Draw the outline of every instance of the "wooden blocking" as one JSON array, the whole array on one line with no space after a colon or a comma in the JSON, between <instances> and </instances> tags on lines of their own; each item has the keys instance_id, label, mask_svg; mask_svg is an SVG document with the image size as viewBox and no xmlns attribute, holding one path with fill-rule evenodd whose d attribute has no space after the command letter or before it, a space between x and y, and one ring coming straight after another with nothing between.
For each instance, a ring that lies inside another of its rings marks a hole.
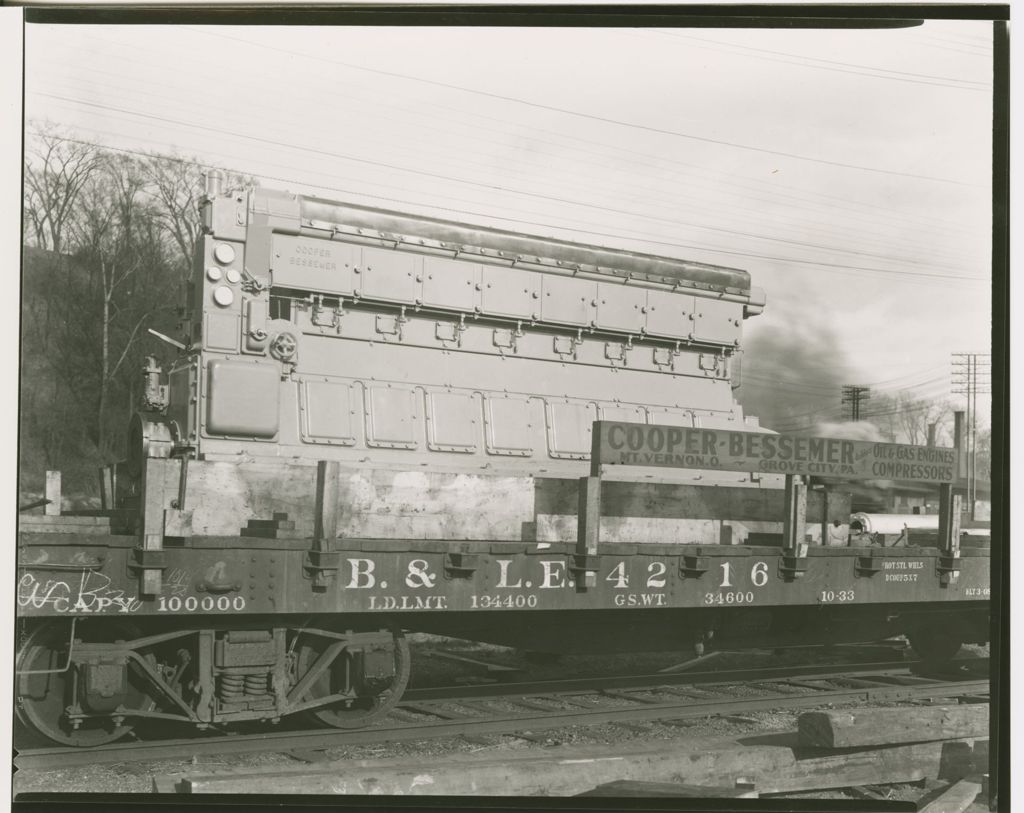
<instances>
[{"instance_id":1,"label":"wooden blocking","mask_svg":"<svg viewBox=\"0 0 1024 813\"><path fill-rule=\"evenodd\" d=\"M60 515L62 516L30 515L21 515L18 519L18 526L20 531L33 533L89 535L111 534L111 517Z\"/></svg>"},{"instance_id":2,"label":"wooden blocking","mask_svg":"<svg viewBox=\"0 0 1024 813\"><path fill-rule=\"evenodd\" d=\"M180 792L177 786L175 778L168 775L154 775L152 778L152 784L151 793L172 794Z\"/></svg>"},{"instance_id":3,"label":"wooden blocking","mask_svg":"<svg viewBox=\"0 0 1024 813\"><path fill-rule=\"evenodd\" d=\"M179 785L186 793L362 794L413 795L574 796L618 779L642 783L673 783L676 796L688 786L698 786L697 795L713 794L717 789L733 792L737 781L758 781L760 776L774 774L794 761L790 749L764 746L743 747L732 741L715 740L683 745L671 743L649 744L625 751L619 746L561 746L540 751L532 750L435 755L410 763L408 759L348 760L311 766L246 769L167 777L162 786ZM519 732L517 736L535 738L546 743L548 738L541 733ZM747 794L753 789L747 784L739 790Z\"/></svg>"},{"instance_id":4,"label":"wooden blocking","mask_svg":"<svg viewBox=\"0 0 1024 813\"><path fill-rule=\"evenodd\" d=\"M983 784L980 777L971 777L962 779L947 787L936 796L922 806L918 808L919 813L963 813L975 800L978 795L983 792Z\"/></svg>"},{"instance_id":5,"label":"wooden blocking","mask_svg":"<svg viewBox=\"0 0 1024 813\"><path fill-rule=\"evenodd\" d=\"M988 764L985 749L980 742L946 741L863 749L849 749L824 756L802 757L789 745L749 741L767 739L763 736L746 740L689 738L684 742L644 745L624 751L622 746L562 746L556 749L436 755L411 763L406 759L355 760L269 770L265 767L173 777L173 783L187 793L222 793L440 795L569 796L588 792L618 779L644 783L670 783L695 787L703 794L745 783L741 790L769 794L915 781L936 776L950 783L976 774ZM521 735L545 739L541 734Z\"/></svg>"},{"instance_id":6,"label":"wooden blocking","mask_svg":"<svg viewBox=\"0 0 1024 813\"><path fill-rule=\"evenodd\" d=\"M775 488L767 489L722 485L710 486L656 482L615 481L604 477L602 489L603 499L602 512L605 517L637 517L657 519L718 519L726 517L733 521L782 522L784 510L784 490ZM577 508L578 479L539 477L532 482L534 509L539 515L573 515ZM824 491L815 489L807 492L807 521L813 523L840 521L842 525L848 522L851 511L851 496L845 493L830 491L826 502Z\"/></svg>"},{"instance_id":7,"label":"wooden blocking","mask_svg":"<svg viewBox=\"0 0 1024 813\"><path fill-rule=\"evenodd\" d=\"M62 497L61 488L61 472L57 471L47 470L45 474L45 499L49 501L45 506L44 511L45 515L52 516L59 516L61 513Z\"/></svg>"},{"instance_id":8,"label":"wooden blocking","mask_svg":"<svg viewBox=\"0 0 1024 813\"><path fill-rule=\"evenodd\" d=\"M192 522L193 514L192 510L186 511L174 508L169 508L164 510L164 536L182 538L192 536Z\"/></svg>"},{"instance_id":9,"label":"wooden blocking","mask_svg":"<svg viewBox=\"0 0 1024 813\"><path fill-rule=\"evenodd\" d=\"M628 780L618 780L600 785L593 789L576 795L582 797L654 797L717 798L759 798L758 792L746 786L726 787L691 785L669 782L648 782Z\"/></svg>"},{"instance_id":10,"label":"wooden blocking","mask_svg":"<svg viewBox=\"0 0 1024 813\"><path fill-rule=\"evenodd\" d=\"M598 551L601 511L601 479L597 477L584 477L579 479L579 498L578 513L579 527L577 541L577 552L589 555L596 555Z\"/></svg>"},{"instance_id":11,"label":"wooden blocking","mask_svg":"<svg viewBox=\"0 0 1024 813\"><path fill-rule=\"evenodd\" d=\"M846 789L847 793L859 799L871 800L872 801L884 800L886 796L869 786L854 786Z\"/></svg>"},{"instance_id":12,"label":"wooden blocking","mask_svg":"<svg viewBox=\"0 0 1024 813\"><path fill-rule=\"evenodd\" d=\"M140 594L150 596L159 595L162 589L162 573L159 569L148 568L141 571L140 588Z\"/></svg>"},{"instance_id":13,"label":"wooden blocking","mask_svg":"<svg viewBox=\"0 0 1024 813\"><path fill-rule=\"evenodd\" d=\"M338 516L338 487L340 472L340 467L338 461L319 461L317 469L314 528L314 540L332 541L337 538Z\"/></svg>"},{"instance_id":14,"label":"wooden blocking","mask_svg":"<svg viewBox=\"0 0 1024 813\"><path fill-rule=\"evenodd\" d=\"M284 512L275 512L272 519L262 519L252 518L248 520L247 525L240 530L240 535L245 536L276 539L309 539L313 537L315 527L307 522L299 523L289 519L289 515ZM318 539L318 543L324 541Z\"/></svg>"},{"instance_id":15,"label":"wooden blocking","mask_svg":"<svg viewBox=\"0 0 1024 813\"><path fill-rule=\"evenodd\" d=\"M942 740L938 741L831 751L825 755L798 758L790 767L783 767L773 774L757 777L757 786L762 794L769 793L910 782L932 777L955 781L978 772L987 762L987 742L964 740Z\"/></svg>"},{"instance_id":16,"label":"wooden blocking","mask_svg":"<svg viewBox=\"0 0 1024 813\"><path fill-rule=\"evenodd\" d=\"M334 560L330 560L338 534L338 517L340 464L336 461L319 461L317 467L313 537L313 550L311 563L314 567L313 586L315 590L324 590L335 578L337 571L336 553ZM273 520L280 524L288 520Z\"/></svg>"},{"instance_id":17,"label":"wooden blocking","mask_svg":"<svg viewBox=\"0 0 1024 813\"><path fill-rule=\"evenodd\" d=\"M578 527L576 552L588 556L597 556L599 548L601 513L601 478L596 476L588 476L579 479ZM596 574L588 571L577 576L578 587L593 587L596 583Z\"/></svg>"},{"instance_id":18,"label":"wooden blocking","mask_svg":"<svg viewBox=\"0 0 1024 813\"><path fill-rule=\"evenodd\" d=\"M802 713L798 719L799 745L811 747L840 748L955 739L988 736L989 704L966 705L905 708L873 708L817 711Z\"/></svg>"},{"instance_id":19,"label":"wooden blocking","mask_svg":"<svg viewBox=\"0 0 1024 813\"><path fill-rule=\"evenodd\" d=\"M795 552L801 544L805 542L807 511L807 486L799 476L793 475L786 475L784 496L785 512L783 522L783 547Z\"/></svg>"},{"instance_id":20,"label":"wooden blocking","mask_svg":"<svg viewBox=\"0 0 1024 813\"><path fill-rule=\"evenodd\" d=\"M142 495L140 502L140 541L139 548L145 551L162 551L165 532L165 511L171 506L171 499L176 495L178 474L180 469L180 461L151 458L143 462ZM144 567L140 574L140 594L145 595L159 595L162 589L162 570L154 567Z\"/></svg>"}]
</instances>

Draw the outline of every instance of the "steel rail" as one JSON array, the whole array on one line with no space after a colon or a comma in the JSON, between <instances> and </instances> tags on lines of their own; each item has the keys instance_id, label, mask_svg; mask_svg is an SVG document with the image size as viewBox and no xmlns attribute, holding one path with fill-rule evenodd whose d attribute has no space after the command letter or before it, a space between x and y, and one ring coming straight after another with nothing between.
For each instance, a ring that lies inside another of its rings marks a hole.
<instances>
[{"instance_id":1,"label":"steel rail","mask_svg":"<svg viewBox=\"0 0 1024 813\"><path fill-rule=\"evenodd\" d=\"M589 676L577 678L561 678L537 681L513 681L466 686L448 686L412 689L407 689L403 695L403 702L418 700L481 697L511 697L519 695L612 688L637 688L661 685L755 682L779 678L818 677L831 674L837 675L876 674L887 671L902 671L926 668L923 663L901 660L860 663L770 667L736 670L702 671L613 676ZM988 670L988 658L955 659L950 665L982 669Z\"/></svg>"},{"instance_id":2,"label":"steel rail","mask_svg":"<svg viewBox=\"0 0 1024 813\"><path fill-rule=\"evenodd\" d=\"M989 680L973 678L907 684L891 683L831 689L805 684L803 694L781 693L765 696L741 698L679 698L664 702L646 698L631 706L608 708L547 709L535 703L520 712L498 712L480 719L458 713L442 719L401 722L386 719L376 726L355 730L278 731L247 735L196 737L148 742L118 743L90 748L51 748L22 751L13 762L19 770L98 764L179 759L208 754L309 751L345 746L428 739L464 735L529 733L571 726L683 719L758 710L809 707L835 702L903 700L964 695L983 695L989 691ZM789 681L808 677L821 681L871 675L879 679L909 677L909 669L901 676L890 670L859 668L839 673L813 669L790 670ZM547 692L557 701L560 696L611 688L606 683L597 688L578 679L545 682L562 684L558 690ZM661 675L661 684L630 685L638 690L655 685L670 686L693 681L663 680L677 675ZM489 695L494 699L511 699L523 695L513 683L504 686L517 691ZM742 685L742 680L703 680L703 686ZM460 699L469 699L464 687L458 687L459 696L437 697L457 706ZM411 696L409 691L397 709L428 698ZM745 670L746 674L783 671L777 668L764 670ZM529 692L524 695L544 699L540 692ZM735 673L718 673L718 678ZM423 714L422 707L413 713Z\"/></svg>"}]
</instances>

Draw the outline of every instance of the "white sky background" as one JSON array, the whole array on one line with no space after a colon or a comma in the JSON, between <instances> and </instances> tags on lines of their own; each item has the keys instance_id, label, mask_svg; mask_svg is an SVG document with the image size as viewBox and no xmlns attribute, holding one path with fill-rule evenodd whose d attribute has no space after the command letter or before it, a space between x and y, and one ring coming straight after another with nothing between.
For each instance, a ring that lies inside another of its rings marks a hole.
<instances>
[{"instance_id":1,"label":"white sky background","mask_svg":"<svg viewBox=\"0 0 1024 813\"><path fill-rule=\"evenodd\" d=\"M256 176L269 187L747 269L769 298L765 313L745 323L745 343L773 325L802 330L813 342L816 331L835 330L855 383L886 393L917 384L920 396L948 396L952 353L990 351L992 25L988 22L928 21L918 28L851 31L586 29L27 26L25 121L46 119L70 126L85 138L128 150L175 152ZM815 404L832 397L838 414L838 394L808 393Z\"/></svg>"}]
</instances>

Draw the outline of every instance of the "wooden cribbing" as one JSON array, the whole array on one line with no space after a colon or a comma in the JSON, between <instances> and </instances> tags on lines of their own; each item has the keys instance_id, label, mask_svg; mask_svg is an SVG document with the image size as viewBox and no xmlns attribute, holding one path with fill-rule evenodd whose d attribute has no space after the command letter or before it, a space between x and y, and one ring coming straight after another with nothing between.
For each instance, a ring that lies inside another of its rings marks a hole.
<instances>
[{"instance_id":1,"label":"wooden cribbing","mask_svg":"<svg viewBox=\"0 0 1024 813\"><path fill-rule=\"evenodd\" d=\"M827 754L801 754L792 735L769 735L745 740L698 740L642 746L625 751L622 746L569 746L533 751L436 755L418 759L349 760L311 765L201 772L154 778L154 791L171 788L184 793L360 794L409 795L577 795L611 782L674 783L705 788L710 796L723 787L751 786L762 795L864 785L918 781L931 777L953 782L984 770L988 760L987 742L958 740L919 743L872 749L855 749Z\"/></svg>"},{"instance_id":2,"label":"wooden cribbing","mask_svg":"<svg viewBox=\"0 0 1024 813\"><path fill-rule=\"evenodd\" d=\"M961 780L949 786L938 796L919 808L919 813L962 813L972 804L983 789L982 783L978 777L969 777Z\"/></svg>"},{"instance_id":3,"label":"wooden cribbing","mask_svg":"<svg viewBox=\"0 0 1024 813\"><path fill-rule=\"evenodd\" d=\"M542 538L535 541L570 541L577 529L579 479L553 478L428 471L415 473L379 468L345 469L338 481L338 535L348 538L523 541L525 523L538 523ZM780 534L784 507L782 490L653 482L621 482L602 478L603 541L665 543L666 534L696 531L705 521L708 527L692 537L714 545L720 537L714 519L728 516L732 522L773 522L765 531ZM194 536L234 536L252 518L266 518L283 511L299 525L310 525L316 513L317 467L290 462L286 465L255 462L244 467L230 461L190 461L188 473L188 509L192 511ZM814 489L807 494L807 523L849 521L849 496L831 494L826 517L823 493ZM153 459L164 469L168 492L176 495L180 478L180 461ZM395 505L409 507L396 512Z\"/></svg>"},{"instance_id":4,"label":"wooden cribbing","mask_svg":"<svg viewBox=\"0 0 1024 813\"><path fill-rule=\"evenodd\" d=\"M862 708L805 712L798 717L799 745L811 747L842 748L979 737L988 735L989 704L969 704L967 705L903 708Z\"/></svg>"},{"instance_id":5,"label":"wooden cribbing","mask_svg":"<svg viewBox=\"0 0 1024 813\"><path fill-rule=\"evenodd\" d=\"M626 780L618 780L600 785L593 789L576 795L587 797L656 797L719 798L759 798L758 792L747 787L723 787L690 785L672 782L645 782Z\"/></svg>"}]
</instances>

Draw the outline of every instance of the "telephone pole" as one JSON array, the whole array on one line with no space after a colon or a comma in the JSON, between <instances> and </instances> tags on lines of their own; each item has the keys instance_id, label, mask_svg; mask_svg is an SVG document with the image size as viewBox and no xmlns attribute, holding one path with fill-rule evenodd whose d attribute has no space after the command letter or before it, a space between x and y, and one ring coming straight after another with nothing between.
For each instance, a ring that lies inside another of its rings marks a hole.
<instances>
[{"instance_id":1,"label":"telephone pole","mask_svg":"<svg viewBox=\"0 0 1024 813\"><path fill-rule=\"evenodd\" d=\"M860 406L862 401L867 401L870 397L870 388L865 386L845 385L842 388L842 397L841 402L844 407L849 405L848 420L855 421L860 421Z\"/></svg>"},{"instance_id":2,"label":"telephone pole","mask_svg":"<svg viewBox=\"0 0 1024 813\"><path fill-rule=\"evenodd\" d=\"M967 499L973 519L974 510L977 494L977 394L991 392L991 354L967 353L953 353L953 367L952 392L965 395L967 410L967 453L968 457L967 478Z\"/></svg>"}]
</instances>

